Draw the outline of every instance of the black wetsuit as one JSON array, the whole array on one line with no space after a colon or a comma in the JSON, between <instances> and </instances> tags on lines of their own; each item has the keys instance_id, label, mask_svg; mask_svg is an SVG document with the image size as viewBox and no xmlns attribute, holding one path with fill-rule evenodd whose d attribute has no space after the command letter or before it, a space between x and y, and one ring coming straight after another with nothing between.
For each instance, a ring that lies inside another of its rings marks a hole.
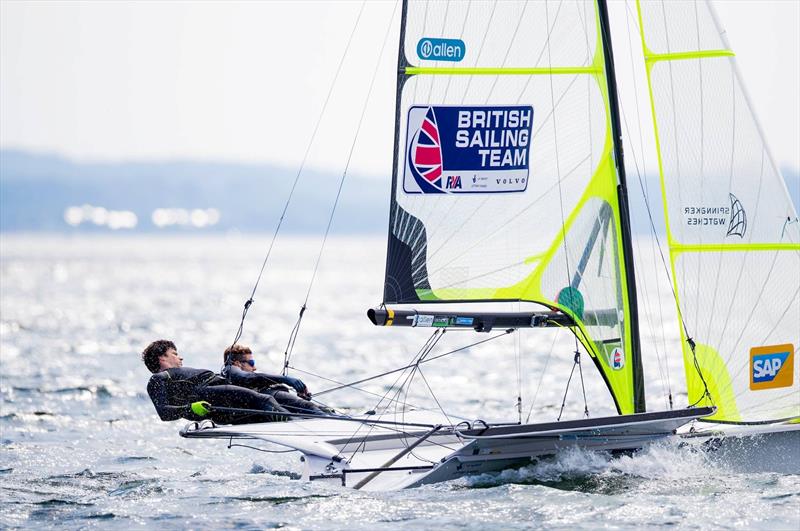
<instances>
[{"instance_id":1,"label":"black wetsuit","mask_svg":"<svg viewBox=\"0 0 800 531\"><path fill-rule=\"evenodd\" d=\"M219 424L234 424L288 420L288 417L278 414L289 412L279 405L274 397L235 385L229 385L226 379L209 370L184 367L168 369L152 375L147 386L148 393L161 420L168 421L182 418L190 420L202 420L208 418ZM208 401L212 406L262 410L264 414L252 413L225 413L212 411L207 417L200 417L191 410L191 402Z\"/></svg>"},{"instance_id":2,"label":"black wetsuit","mask_svg":"<svg viewBox=\"0 0 800 531\"><path fill-rule=\"evenodd\" d=\"M279 388L274 388L275 385L288 385L292 387L304 389L302 382L293 378L256 372L247 372L234 365L223 367L222 373L223 377L229 377L230 384L251 389L272 396L281 406L294 413L325 414L320 408L310 401L298 397Z\"/></svg>"}]
</instances>

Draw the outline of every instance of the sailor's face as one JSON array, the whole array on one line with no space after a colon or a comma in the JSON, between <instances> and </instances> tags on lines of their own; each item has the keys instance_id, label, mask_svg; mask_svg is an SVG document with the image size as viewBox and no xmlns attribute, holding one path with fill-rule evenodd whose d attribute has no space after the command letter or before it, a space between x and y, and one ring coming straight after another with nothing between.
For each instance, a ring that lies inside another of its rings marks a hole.
<instances>
[{"instance_id":1,"label":"sailor's face","mask_svg":"<svg viewBox=\"0 0 800 531\"><path fill-rule=\"evenodd\" d=\"M175 349L169 348L165 354L159 357L159 361L161 366L161 369L164 370L171 368L175 368L182 367L182 359L179 355Z\"/></svg>"},{"instance_id":2,"label":"sailor's face","mask_svg":"<svg viewBox=\"0 0 800 531\"><path fill-rule=\"evenodd\" d=\"M243 355L241 360L234 362L234 364L244 371L249 372L254 372L256 371L254 359L252 353Z\"/></svg>"}]
</instances>

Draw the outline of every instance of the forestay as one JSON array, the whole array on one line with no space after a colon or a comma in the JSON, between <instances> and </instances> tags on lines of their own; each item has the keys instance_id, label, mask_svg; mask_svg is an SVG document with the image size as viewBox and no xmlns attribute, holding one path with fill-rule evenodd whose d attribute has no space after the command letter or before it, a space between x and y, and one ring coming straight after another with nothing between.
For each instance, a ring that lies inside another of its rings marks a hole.
<instances>
[{"instance_id":1,"label":"forestay","mask_svg":"<svg viewBox=\"0 0 800 531\"><path fill-rule=\"evenodd\" d=\"M605 377L621 414L634 412L629 300L627 296L620 219L602 41L595 2L523 2L444 2L410 1L405 4L399 62L394 166L384 302L388 304L413 304L418 307L433 302L532 301L567 313L579 324L574 330ZM608 311L617 317L601 325L587 316Z\"/></svg>"},{"instance_id":2,"label":"forestay","mask_svg":"<svg viewBox=\"0 0 800 531\"><path fill-rule=\"evenodd\" d=\"M800 341L800 236L796 213L781 176L769 152L740 79L733 54L708 2L671 0L638 2L642 37L652 101L667 226L667 236L679 311L685 324L683 352L690 403L713 404L719 408L711 420L734 422L764 422L800 416L796 354ZM697 346L693 354L686 332Z\"/></svg>"}]
</instances>

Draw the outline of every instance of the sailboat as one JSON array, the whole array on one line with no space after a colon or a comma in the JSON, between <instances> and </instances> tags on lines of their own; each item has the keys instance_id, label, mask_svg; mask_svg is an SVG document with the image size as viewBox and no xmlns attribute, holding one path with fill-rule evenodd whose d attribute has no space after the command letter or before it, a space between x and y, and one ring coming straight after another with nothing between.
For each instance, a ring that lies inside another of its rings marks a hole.
<instances>
[{"instance_id":1,"label":"sailboat","mask_svg":"<svg viewBox=\"0 0 800 531\"><path fill-rule=\"evenodd\" d=\"M571 331L607 386L617 411L617 416L528 424L520 420L497 424L422 411L373 410L364 415L236 426L191 423L181 431L182 437L236 439L282 445L302 452L305 480L334 482L357 489L378 490L404 488L522 465L569 447L627 453L680 432L693 437L702 432L700 421L711 422L716 437L724 425L760 426L759 433L780 432L800 436L800 396L795 355L800 339L800 229L796 213L741 84L734 57L711 6L705 1L636 1L653 118L666 228L667 268L679 320L688 393L688 408L647 411L629 200L607 0L575 2L434 2L403 0L396 89L394 149L383 304L368 311L369 320L377 326L489 331L560 327ZM534 306L535 310L498 311L499 304ZM426 362L426 349L407 370Z\"/></svg>"}]
</instances>

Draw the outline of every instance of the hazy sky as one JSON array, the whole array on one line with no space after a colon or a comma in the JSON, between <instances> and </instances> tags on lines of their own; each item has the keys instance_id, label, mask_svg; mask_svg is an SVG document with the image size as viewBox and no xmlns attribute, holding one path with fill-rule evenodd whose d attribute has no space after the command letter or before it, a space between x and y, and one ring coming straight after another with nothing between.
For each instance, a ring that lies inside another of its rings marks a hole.
<instances>
[{"instance_id":1,"label":"hazy sky","mask_svg":"<svg viewBox=\"0 0 800 531\"><path fill-rule=\"evenodd\" d=\"M82 160L131 160L176 158L279 163L295 166L299 163L359 10L360 2L169 2L123 1L57 2L0 0L0 147L55 152ZM309 162L314 167L337 170L344 166L372 73L378 64L378 78L353 161L354 171L382 176L390 171L398 20L392 17L395 1L368 1ZM723 0L715 3L778 164L800 169L800 36L800 1ZM626 40L625 4L612 1L612 27L617 42ZM617 54L617 64L629 63L624 46ZM386 32L389 44L379 62L378 55Z\"/></svg>"}]
</instances>

